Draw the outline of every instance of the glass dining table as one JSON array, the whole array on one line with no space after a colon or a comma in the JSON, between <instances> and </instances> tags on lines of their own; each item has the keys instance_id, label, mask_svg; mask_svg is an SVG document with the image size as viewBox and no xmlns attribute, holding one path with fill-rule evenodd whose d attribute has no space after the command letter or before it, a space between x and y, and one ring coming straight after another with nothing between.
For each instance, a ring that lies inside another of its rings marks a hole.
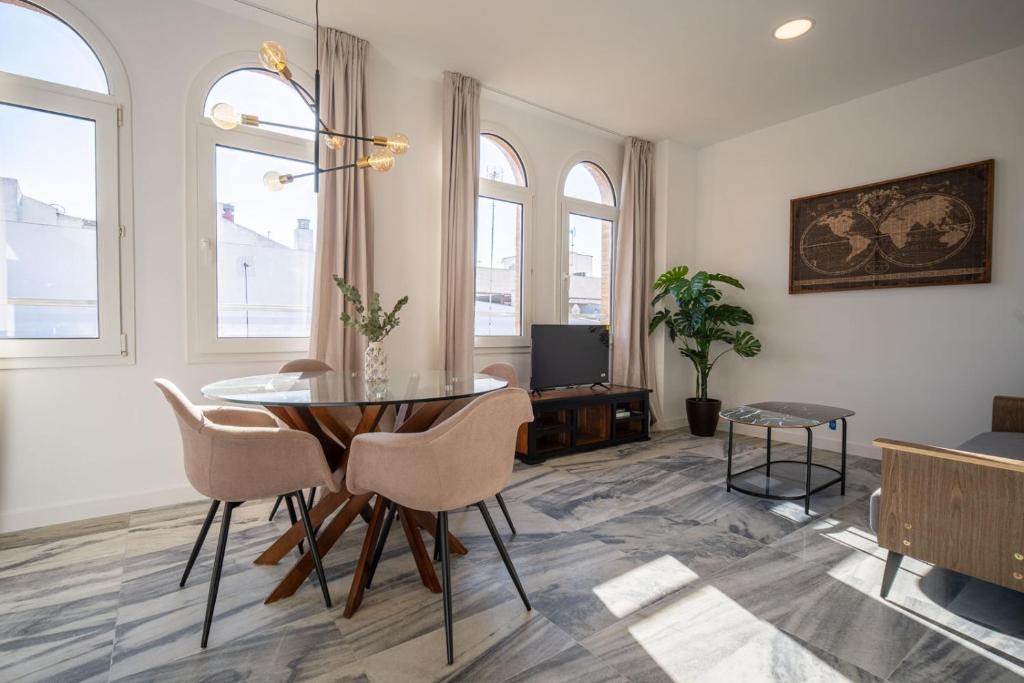
<instances>
[{"instance_id":1,"label":"glass dining table","mask_svg":"<svg viewBox=\"0 0 1024 683\"><path fill-rule=\"evenodd\" d=\"M289 427L307 432L317 438L332 469L344 471L353 438L363 433L386 430L402 433L427 431L455 400L466 399L508 386L505 380L483 374L459 375L441 370L391 370L385 383L367 383L359 371L321 371L269 374L222 380L202 387L204 397L236 404L263 406ZM384 506L370 504L374 494L353 495L343 488L338 492L327 491L308 512L313 525L318 528L317 543L321 555L327 554L357 516L367 521L367 529L343 614L351 618L361 602L376 541L371 530L375 528L371 515L378 515ZM436 535L435 514L399 507L398 516L424 586L438 594L441 588L420 532ZM314 568L313 558L307 549L265 600L267 604L294 594ZM258 564L277 564L306 537L300 521L286 531L254 561ZM468 550L451 534L448 542L453 553L465 554Z\"/></svg>"}]
</instances>

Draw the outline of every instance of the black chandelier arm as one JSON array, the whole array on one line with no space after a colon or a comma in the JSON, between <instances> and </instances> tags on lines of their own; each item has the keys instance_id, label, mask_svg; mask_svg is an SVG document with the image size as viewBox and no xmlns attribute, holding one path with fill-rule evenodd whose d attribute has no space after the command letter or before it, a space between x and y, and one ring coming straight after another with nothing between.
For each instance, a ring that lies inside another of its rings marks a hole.
<instances>
[{"instance_id":1,"label":"black chandelier arm","mask_svg":"<svg viewBox=\"0 0 1024 683\"><path fill-rule=\"evenodd\" d=\"M293 179L311 176L319 173L320 174L359 167L357 163L351 163L328 168L323 168L308 172L299 174L290 174Z\"/></svg>"},{"instance_id":2,"label":"black chandelier arm","mask_svg":"<svg viewBox=\"0 0 1024 683\"><path fill-rule=\"evenodd\" d=\"M302 98L312 112L317 115L317 104L315 98L299 83L293 79L287 79L287 80ZM317 116L320 125L325 129L329 128L324 121Z\"/></svg>"},{"instance_id":3,"label":"black chandelier arm","mask_svg":"<svg viewBox=\"0 0 1024 683\"><path fill-rule=\"evenodd\" d=\"M281 127L299 131L310 132L325 136L333 136L373 143L375 142L374 137L368 137L331 131L327 126L323 126L324 129L315 129L277 122L267 121L260 119L259 126L268 126Z\"/></svg>"}]
</instances>

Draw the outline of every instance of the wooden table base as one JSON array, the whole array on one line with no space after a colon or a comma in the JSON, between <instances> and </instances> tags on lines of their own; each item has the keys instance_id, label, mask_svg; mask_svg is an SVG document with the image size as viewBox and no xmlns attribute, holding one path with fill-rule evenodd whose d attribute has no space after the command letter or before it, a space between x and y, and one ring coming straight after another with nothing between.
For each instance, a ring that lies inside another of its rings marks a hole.
<instances>
[{"instance_id":1,"label":"wooden table base","mask_svg":"<svg viewBox=\"0 0 1024 683\"><path fill-rule=\"evenodd\" d=\"M367 519L367 528L344 611L344 617L351 617L361 604L369 561L381 530L386 503L382 497L371 494L352 495L344 489L339 492L328 492L311 508L309 516L313 525L321 528L317 537L317 546L322 557L333 547L357 516L365 516L371 500L376 498ZM375 405L363 408L363 416L356 428L350 431L321 408L315 413L307 408L289 408L267 407L280 419L293 428L311 433L320 441L329 460L344 468L352 439L360 434L377 430L385 407ZM398 516L424 586L436 594L442 591L421 534L424 529L433 538L436 533L436 517L431 513L399 507ZM396 432L417 432L427 430L450 403L443 401L424 405L413 413L410 406L403 406L399 411L400 421L396 426ZM266 598L268 604L293 595L315 568L311 553L307 550ZM288 529L255 560L255 564L268 565L277 564L306 537L300 521ZM449 533L449 547L454 554L465 554L469 551L454 535Z\"/></svg>"}]
</instances>

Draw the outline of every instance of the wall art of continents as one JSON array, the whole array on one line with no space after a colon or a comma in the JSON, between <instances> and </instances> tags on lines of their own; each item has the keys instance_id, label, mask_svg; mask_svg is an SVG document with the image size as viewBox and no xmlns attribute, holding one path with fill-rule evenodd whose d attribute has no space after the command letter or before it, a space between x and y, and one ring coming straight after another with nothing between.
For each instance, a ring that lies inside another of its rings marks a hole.
<instances>
[{"instance_id":1,"label":"wall art of continents","mask_svg":"<svg viewBox=\"0 0 1024 683\"><path fill-rule=\"evenodd\" d=\"M994 161L988 160L932 172L791 200L790 293L952 284L986 283L991 281L992 215Z\"/></svg>"}]
</instances>

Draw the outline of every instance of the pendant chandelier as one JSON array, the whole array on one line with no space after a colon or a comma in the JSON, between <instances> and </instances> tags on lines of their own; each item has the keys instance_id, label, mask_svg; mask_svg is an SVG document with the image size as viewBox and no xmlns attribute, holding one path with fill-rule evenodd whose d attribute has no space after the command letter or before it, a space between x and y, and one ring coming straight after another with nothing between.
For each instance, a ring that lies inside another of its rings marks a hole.
<instances>
[{"instance_id":1,"label":"pendant chandelier","mask_svg":"<svg viewBox=\"0 0 1024 683\"><path fill-rule=\"evenodd\" d=\"M264 120L253 114L239 114L230 103L218 103L211 109L210 120L219 128L229 130L241 125L254 127L267 126L315 133L313 171L300 174L283 174L269 170L263 177L263 182L267 190L277 192L297 178L313 176L314 192L319 192L321 174L351 169L362 169L371 168L379 172L386 172L392 169L395 163L395 155L405 154L409 147L409 139L400 132L389 136L367 136L334 131L321 120L319 53L319 0L315 4L316 19L317 63L314 78L314 93L312 94L293 78L287 60L287 53L281 45L272 41L263 41L258 52L260 63L265 69L278 75L294 89L312 111L316 125L315 129ZM332 150L340 150L347 140L371 144L378 149L352 163L326 168L320 168L320 139L322 135L326 147Z\"/></svg>"}]
</instances>

